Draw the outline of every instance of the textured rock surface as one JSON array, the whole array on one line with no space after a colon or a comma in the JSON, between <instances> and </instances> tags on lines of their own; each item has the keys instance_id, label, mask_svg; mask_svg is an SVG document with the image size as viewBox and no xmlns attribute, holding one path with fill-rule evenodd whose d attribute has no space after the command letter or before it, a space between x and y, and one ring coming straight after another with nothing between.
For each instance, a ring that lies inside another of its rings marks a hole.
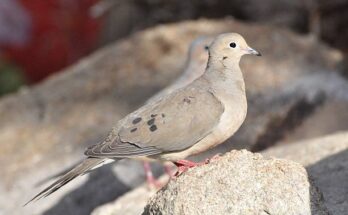
<instances>
[{"instance_id":1,"label":"textured rock surface","mask_svg":"<svg viewBox=\"0 0 348 215\"><path fill-rule=\"evenodd\" d=\"M327 214L326 210L322 205L322 199L316 188L311 185L308 179L305 169L300 165L291 161L275 159L267 159L258 154L254 154L244 151L233 151L225 155L218 160L204 166L193 169L174 180L170 181L168 185L159 191L150 201L145 210L144 214L222 214Z\"/></svg>"},{"instance_id":2,"label":"textured rock surface","mask_svg":"<svg viewBox=\"0 0 348 215\"><path fill-rule=\"evenodd\" d=\"M265 155L288 159L298 162L306 166L307 171L318 187L323 194L325 204L331 214L340 215L346 214L348 210L348 162L348 132L343 132L323 137L280 146L272 148L262 153Z\"/></svg>"},{"instance_id":3,"label":"textured rock surface","mask_svg":"<svg viewBox=\"0 0 348 215\"><path fill-rule=\"evenodd\" d=\"M39 203L18 209L18 205L22 205L31 196L39 190L35 185L38 181L67 167L82 158L82 153L85 147L101 140L117 120L140 105L150 96L178 76L184 64L188 44L199 35L235 31L243 34L253 47L262 51L264 57L259 59L246 57L241 62L245 75L250 107L248 117L240 132L218 151L223 151L232 148L249 148L258 143L261 137L261 145L268 140L280 140L283 136L267 137L279 128L274 125L287 123L289 113L301 111L301 104L308 104L312 108L321 102L320 90L307 96L306 91L297 91L292 89L301 89L296 83L307 85L303 78L323 72L330 73L335 70L342 57L337 51L330 49L309 37L302 37L281 29L270 27L243 24L230 19L215 21L202 20L158 27L141 32L99 51L53 77L36 86L4 98L0 102L0 163L2 167L2 176L0 180L0 189L7 193L7 198L3 198L1 209L3 213L22 214L29 210L34 213L58 214L67 213L78 213L85 214L91 212L96 206L114 199L142 181L142 173L136 164L132 165L127 160L123 164L129 168L116 167L116 176L112 167L104 168L91 175L83 185L79 180L52 196ZM103 188L102 184L110 184ZM293 123L292 128L298 124ZM127 176L133 174L131 178Z\"/></svg>"}]
</instances>

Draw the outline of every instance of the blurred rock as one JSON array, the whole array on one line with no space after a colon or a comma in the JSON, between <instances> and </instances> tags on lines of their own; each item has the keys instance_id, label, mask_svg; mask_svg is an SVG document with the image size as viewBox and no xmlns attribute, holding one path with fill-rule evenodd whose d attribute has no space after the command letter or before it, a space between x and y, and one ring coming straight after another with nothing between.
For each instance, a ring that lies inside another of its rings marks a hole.
<instances>
[{"instance_id":1,"label":"blurred rock","mask_svg":"<svg viewBox=\"0 0 348 215\"><path fill-rule=\"evenodd\" d=\"M116 168L116 176L113 168L104 168L93 174L84 185L78 180L49 198L19 210L17 205L21 205L40 189L33 187L40 180L64 169L82 158L84 148L101 140L121 117L138 107L153 94L176 78L181 73L189 43L198 36L215 34L231 31L238 32L245 36L251 46L262 52L263 58L245 57L241 62L245 75L247 92L249 99L248 117L240 132L223 146L212 152L223 151L233 148L249 148L257 144L261 150L264 143L281 141L288 130L293 130L321 104L328 99L320 90L308 95L302 86L307 84L304 80L310 80L312 76L323 74L333 74L342 58L340 53L325 46L309 37L302 37L283 29L240 23L230 19L224 20L201 20L161 26L141 32L101 50L34 87L24 89L20 92L3 98L0 102L0 163L2 167L2 176L0 180L0 190L6 190L7 198L1 198L0 207L5 213L22 214L29 210L33 213L60 214L90 213L95 206L111 201L141 182L143 175L140 167ZM269 134L275 133L278 124L283 125L281 135L269 138ZM297 113L298 121L292 122L293 113ZM304 103L308 107L306 112L301 109ZM131 179L127 177L130 173L134 174ZM130 161L123 161L126 166ZM107 183L110 187L102 187ZM259 142L260 136L263 141Z\"/></svg>"},{"instance_id":2,"label":"blurred rock","mask_svg":"<svg viewBox=\"0 0 348 215\"><path fill-rule=\"evenodd\" d=\"M144 210L144 206L145 206L148 199L156 193L156 190L149 190L149 189L146 184L143 186L138 187L140 188L136 188L113 202L106 204L95 209L91 214L94 215L116 215L120 214L125 215L137 215L141 214Z\"/></svg>"},{"instance_id":3,"label":"blurred rock","mask_svg":"<svg viewBox=\"0 0 348 215\"><path fill-rule=\"evenodd\" d=\"M314 186L308 179L306 171L301 165L287 160L271 159L264 158L258 154L253 154L243 150L241 151L233 151L207 165L195 168L182 175L175 180L171 180L168 185L161 189L149 202L143 214L206 214L248 214L328 214L323 204L321 195Z\"/></svg>"},{"instance_id":4,"label":"blurred rock","mask_svg":"<svg viewBox=\"0 0 348 215\"><path fill-rule=\"evenodd\" d=\"M259 23L264 23L289 27L298 32L309 32L311 1L291 0L264 0L261 5L258 0L212 0L206 1L194 0L190 1L158 0L154 1L148 0L124 1L110 0L101 0L97 6L91 9L94 13L96 10L103 11L106 17L103 42L113 41L135 31L158 24L169 23L190 19L205 18L216 18L235 17L236 19Z\"/></svg>"},{"instance_id":5,"label":"blurred rock","mask_svg":"<svg viewBox=\"0 0 348 215\"><path fill-rule=\"evenodd\" d=\"M314 181L315 184L323 194L325 205L330 213L330 214L343 215L347 213L348 209L348 180L347 182L348 174L348 132L338 133L327 136L291 144L283 145L266 150L263 155L292 160L300 163L306 166L308 173Z\"/></svg>"},{"instance_id":6,"label":"blurred rock","mask_svg":"<svg viewBox=\"0 0 348 215\"><path fill-rule=\"evenodd\" d=\"M324 135L328 135L338 131L343 131L348 130L348 110L348 100L338 100L328 99L320 106L316 108L310 116L303 120L304 121L293 130L285 134L284 133L284 137L278 144L289 144L293 142L320 136Z\"/></svg>"},{"instance_id":7,"label":"blurred rock","mask_svg":"<svg viewBox=\"0 0 348 215\"><path fill-rule=\"evenodd\" d=\"M272 101L282 101L288 104L281 104L280 108L284 111L284 108L292 104L288 98L295 99L295 104L291 106L291 109L283 115L284 118L279 117L268 124L264 132L258 138L252 149L256 151L268 148L269 146L293 142L311 138L330 134L334 132L348 130L348 102L348 82L341 76L335 73L319 73L306 76L285 85L282 90L286 93L279 93L279 98ZM274 103L267 103L266 108L274 107ZM261 109L258 105L254 108Z\"/></svg>"},{"instance_id":8,"label":"blurred rock","mask_svg":"<svg viewBox=\"0 0 348 215\"><path fill-rule=\"evenodd\" d=\"M264 0L261 5L258 0L214 0L204 1L196 0L179 2L171 0L158 0L154 1L146 0L127 1L105 0L101 0L100 5L106 13L106 19L103 37L103 44L123 37L131 32L137 31L160 23L170 23L189 19L206 18L216 18L233 17L241 21L245 21L253 23L271 24L277 26L286 27L301 33L309 33L338 49L348 54L348 47L346 40L348 33L348 18L347 14L348 2L344 0L333 0L329 1L323 0Z\"/></svg>"},{"instance_id":9,"label":"blurred rock","mask_svg":"<svg viewBox=\"0 0 348 215\"><path fill-rule=\"evenodd\" d=\"M315 0L316 10L318 14L320 21L320 36L326 41L335 47L343 51L348 55L348 46L346 42L346 38L348 37L348 13L347 15L348 7L348 2L344 0L333 0L329 1L321 0Z\"/></svg>"},{"instance_id":10,"label":"blurred rock","mask_svg":"<svg viewBox=\"0 0 348 215\"><path fill-rule=\"evenodd\" d=\"M148 201L152 196L156 194L157 189L153 188L149 188L148 184L144 182L144 184L134 189L120 197L113 202L103 205L95 209L91 214L94 215L116 215L120 214L125 215L138 215L142 213ZM157 181L164 185L168 182L169 178L168 176L163 176Z\"/></svg>"}]
</instances>

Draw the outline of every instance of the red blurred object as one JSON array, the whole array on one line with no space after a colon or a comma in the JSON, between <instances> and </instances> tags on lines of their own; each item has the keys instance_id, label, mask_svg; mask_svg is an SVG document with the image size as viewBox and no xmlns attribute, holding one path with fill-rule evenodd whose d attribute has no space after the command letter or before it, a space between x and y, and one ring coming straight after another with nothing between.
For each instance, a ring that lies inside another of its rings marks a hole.
<instances>
[{"instance_id":1,"label":"red blurred object","mask_svg":"<svg viewBox=\"0 0 348 215\"><path fill-rule=\"evenodd\" d=\"M98 38L100 31L101 20L92 18L89 13L89 8L99 0L20 0L18 1L27 11L31 18L31 34L26 44L19 46L10 46L3 49L7 58L23 68L30 82L36 82L74 62L82 56L86 55L95 48L98 42Z\"/></svg>"}]
</instances>

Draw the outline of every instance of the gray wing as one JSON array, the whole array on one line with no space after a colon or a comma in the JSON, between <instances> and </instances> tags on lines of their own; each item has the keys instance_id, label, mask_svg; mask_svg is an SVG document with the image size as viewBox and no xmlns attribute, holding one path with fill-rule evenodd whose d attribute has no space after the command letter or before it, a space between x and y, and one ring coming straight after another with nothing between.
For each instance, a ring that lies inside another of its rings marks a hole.
<instances>
[{"instance_id":1,"label":"gray wing","mask_svg":"<svg viewBox=\"0 0 348 215\"><path fill-rule=\"evenodd\" d=\"M223 112L223 106L217 98L208 90L192 86L187 87L153 103L149 103L141 108L125 117L111 133L107 139L102 143L89 148L84 154L94 157L121 157L144 156L179 151L183 150L190 147L209 134L218 123Z\"/></svg>"}]
</instances>

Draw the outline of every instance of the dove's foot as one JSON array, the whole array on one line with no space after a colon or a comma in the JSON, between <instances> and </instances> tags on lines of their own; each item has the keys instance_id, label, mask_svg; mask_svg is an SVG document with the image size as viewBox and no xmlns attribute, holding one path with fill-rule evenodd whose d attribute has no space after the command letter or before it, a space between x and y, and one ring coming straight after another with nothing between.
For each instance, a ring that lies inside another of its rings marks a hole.
<instances>
[{"instance_id":1,"label":"dove's foot","mask_svg":"<svg viewBox=\"0 0 348 215\"><path fill-rule=\"evenodd\" d=\"M205 162L198 162L198 163L187 160L177 160L179 161L175 161L174 163L177 167L177 171L174 175L174 178L177 177L188 170L188 169L205 164Z\"/></svg>"},{"instance_id":2,"label":"dove's foot","mask_svg":"<svg viewBox=\"0 0 348 215\"><path fill-rule=\"evenodd\" d=\"M174 162L174 163L177 167L177 172L174 174L174 178L177 177L188 170L189 169L194 167L203 165L208 164L212 161L220 158L220 154L217 154L212 157L207 159L203 162L194 162L187 160L179 160Z\"/></svg>"},{"instance_id":3,"label":"dove's foot","mask_svg":"<svg viewBox=\"0 0 348 215\"><path fill-rule=\"evenodd\" d=\"M150 165L149 162L144 161L143 164L144 169L145 171L146 179L147 183L150 188L155 188L157 189L162 187L164 185L160 183L153 175L153 173Z\"/></svg>"}]
</instances>

